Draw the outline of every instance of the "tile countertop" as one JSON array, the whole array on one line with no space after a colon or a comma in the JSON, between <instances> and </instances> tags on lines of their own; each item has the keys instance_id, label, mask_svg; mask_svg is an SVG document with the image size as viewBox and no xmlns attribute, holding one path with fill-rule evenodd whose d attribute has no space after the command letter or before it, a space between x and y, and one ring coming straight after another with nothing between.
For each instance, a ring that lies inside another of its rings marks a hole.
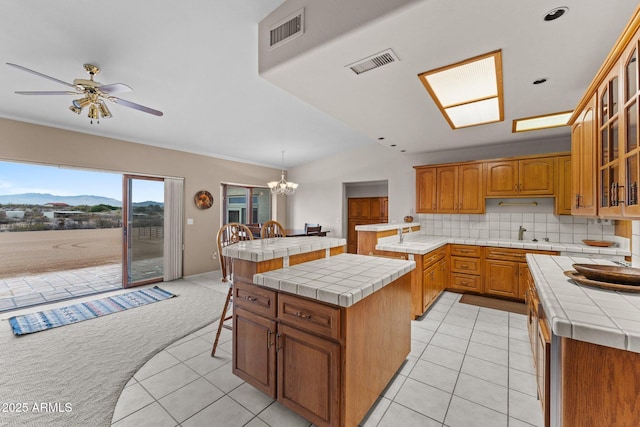
<instances>
[{"instance_id":1,"label":"tile countertop","mask_svg":"<svg viewBox=\"0 0 640 427\"><path fill-rule=\"evenodd\" d=\"M222 255L227 257L241 259L249 261L258 262L273 259L287 257L293 255L342 246L346 246L346 239L342 238L337 238L312 236L310 237L299 237L271 238L243 241L227 246L222 249Z\"/></svg>"},{"instance_id":2,"label":"tile countertop","mask_svg":"<svg viewBox=\"0 0 640 427\"><path fill-rule=\"evenodd\" d=\"M376 232L380 231L397 230L398 228L415 227L419 227L421 223L417 222L412 222L406 223L388 223L372 224L356 225L355 230L358 231L376 231Z\"/></svg>"},{"instance_id":3,"label":"tile countertop","mask_svg":"<svg viewBox=\"0 0 640 427\"><path fill-rule=\"evenodd\" d=\"M640 353L640 293L635 293L612 291L575 284L571 279L564 275L564 271L573 270L572 264L577 263L608 264L612 265L611 261L574 257L527 254L527 261L535 283L543 308L555 335L606 346Z\"/></svg>"},{"instance_id":4,"label":"tile countertop","mask_svg":"<svg viewBox=\"0 0 640 427\"><path fill-rule=\"evenodd\" d=\"M537 242L527 241L491 239L481 239L454 237L431 236L416 232L404 234L404 242L400 244L397 236L390 236L379 239L375 249L379 250L418 254L425 254L448 243L498 247L515 248L537 250L542 250L577 253L622 256L631 256L631 251L615 247L594 247L583 244L549 242L539 241Z\"/></svg>"},{"instance_id":5,"label":"tile countertop","mask_svg":"<svg viewBox=\"0 0 640 427\"><path fill-rule=\"evenodd\" d=\"M293 294L344 307L349 307L371 294L379 290L415 268L415 262L395 259L345 253L280 269L254 275L253 282L257 285Z\"/></svg>"}]
</instances>

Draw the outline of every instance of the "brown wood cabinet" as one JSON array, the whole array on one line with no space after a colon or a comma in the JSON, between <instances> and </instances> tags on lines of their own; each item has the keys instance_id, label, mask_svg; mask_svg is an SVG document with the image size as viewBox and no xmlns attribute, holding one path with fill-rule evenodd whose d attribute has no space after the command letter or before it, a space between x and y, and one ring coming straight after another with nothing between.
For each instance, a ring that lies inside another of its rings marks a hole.
<instances>
[{"instance_id":1,"label":"brown wood cabinet","mask_svg":"<svg viewBox=\"0 0 640 427\"><path fill-rule=\"evenodd\" d=\"M538 392L538 398L542 407L544 424L545 427L550 426L550 406L551 399L550 376L551 348L551 333L531 275L528 271L524 281L527 283L526 299L528 318L528 331L532 352Z\"/></svg>"},{"instance_id":2,"label":"brown wood cabinet","mask_svg":"<svg viewBox=\"0 0 640 427\"><path fill-rule=\"evenodd\" d=\"M532 157L518 160L507 160L488 162L485 163L486 173L486 197L513 197L554 195L554 157Z\"/></svg>"},{"instance_id":3,"label":"brown wood cabinet","mask_svg":"<svg viewBox=\"0 0 640 427\"><path fill-rule=\"evenodd\" d=\"M420 298L420 304L417 315L423 314L432 304L443 291L445 289L448 276L447 259L447 246L445 246L423 255L423 274L421 298L418 294L413 298Z\"/></svg>"},{"instance_id":4,"label":"brown wood cabinet","mask_svg":"<svg viewBox=\"0 0 640 427\"><path fill-rule=\"evenodd\" d=\"M449 283L447 288L456 290L479 293L482 293L482 249L478 246L450 244L450 272Z\"/></svg>"},{"instance_id":5,"label":"brown wood cabinet","mask_svg":"<svg viewBox=\"0 0 640 427\"><path fill-rule=\"evenodd\" d=\"M528 250L520 249L492 247L485 247L484 250L485 265L484 270L484 294L511 298L524 299L526 291L529 286L527 281L528 273L528 267L526 263L526 253L557 255L557 252L551 251Z\"/></svg>"},{"instance_id":6,"label":"brown wood cabinet","mask_svg":"<svg viewBox=\"0 0 640 427\"><path fill-rule=\"evenodd\" d=\"M410 275L405 275L349 307L340 307L294 295L268 289L249 283L245 275L234 279L234 311L232 372L239 377L317 426L357 426L405 360L410 351L411 326L410 322L411 284Z\"/></svg>"},{"instance_id":7,"label":"brown wood cabinet","mask_svg":"<svg viewBox=\"0 0 640 427\"><path fill-rule=\"evenodd\" d=\"M484 213L485 207L483 192L484 177L482 163L459 163L432 167L424 166L416 167L416 213L452 213L461 214Z\"/></svg>"},{"instance_id":8,"label":"brown wood cabinet","mask_svg":"<svg viewBox=\"0 0 640 427\"><path fill-rule=\"evenodd\" d=\"M437 213L437 169L432 167L416 167L416 213Z\"/></svg>"},{"instance_id":9,"label":"brown wood cabinet","mask_svg":"<svg viewBox=\"0 0 640 427\"><path fill-rule=\"evenodd\" d=\"M388 223L388 197L367 197L365 198L348 198L348 219L347 252L352 253L357 253L358 245L358 236L355 227L358 225L369 224Z\"/></svg>"},{"instance_id":10,"label":"brown wood cabinet","mask_svg":"<svg viewBox=\"0 0 640 427\"><path fill-rule=\"evenodd\" d=\"M572 176L573 172L571 155L559 156L555 158L556 183L554 210L554 215L571 215L573 198L572 197Z\"/></svg>"},{"instance_id":11,"label":"brown wood cabinet","mask_svg":"<svg viewBox=\"0 0 640 427\"><path fill-rule=\"evenodd\" d=\"M569 121L572 128L572 156L585 164L584 168L576 162L574 178L580 180L581 192L574 191L577 201L573 215L588 215L609 218L640 218L640 199L638 195L638 187L640 179L640 145L638 129L638 118L640 98L640 88L637 62L640 37L640 8L638 8L624 30L593 80ZM590 157L589 144L591 140L596 148L595 169ZM592 194L596 196L596 209L589 206ZM595 171L596 177L589 176L587 166L591 166ZM580 177L580 172L587 175Z\"/></svg>"},{"instance_id":12,"label":"brown wood cabinet","mask_svg":"<svg viewBox=\"0 0 640 427\"><path fill-rule=\"evenodd\" d=\"M598 212L597 208L596 167L596 98L595 93L578 117L572 128L572 140L571 145L572 169L571 214L577 216L596 216Z\"/></svg>"}]
</instances>

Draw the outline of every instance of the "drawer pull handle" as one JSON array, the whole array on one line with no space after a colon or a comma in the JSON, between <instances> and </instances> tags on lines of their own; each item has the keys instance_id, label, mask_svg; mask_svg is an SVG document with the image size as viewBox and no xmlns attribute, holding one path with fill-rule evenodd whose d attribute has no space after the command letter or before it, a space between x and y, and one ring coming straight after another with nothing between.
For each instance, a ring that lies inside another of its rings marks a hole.
<instances>
[{"instance_id":1,"label":"drawer pull handle","mask_svg":"<svg viewBox=\"0 0 640 427\"><path fill-rule=\"evenodd\" d=\"M464 280L466 281L461 281L461 284L464 285L468 285L468 281Z\"/></svg>"},{"instance_id":2,"label":"drawer pull handle","mask_svg":"<svg viewBox=\"0 0 640 427\"><path fill-rule=\"evenodd\" d=\"M248 301L253 302L257 301L257 298L256 297L248 296L243 297Z\"/></svg>"},{"instance_id":3,"label":"drawer pull handle","mask_svg":"<svg viewBox=\"0 0 640 427\"><path fill-rule=\"evenodd\" d=\"M468 267L468 264L462 264L461 267L467 269L468 269L469 265Z\"/></svg>"},{"instance_id":4,"label":"drawer pull handle","mask_svg":"<svg viewBox=\"0 0 640 427\"><path fill-rule=\"evenodd\" d=\"M297 316L301 318L308 319L312 318L311 317L311 315L306 314L302 312L297 312L296 315Z\"/></svg>"}]
</instances>

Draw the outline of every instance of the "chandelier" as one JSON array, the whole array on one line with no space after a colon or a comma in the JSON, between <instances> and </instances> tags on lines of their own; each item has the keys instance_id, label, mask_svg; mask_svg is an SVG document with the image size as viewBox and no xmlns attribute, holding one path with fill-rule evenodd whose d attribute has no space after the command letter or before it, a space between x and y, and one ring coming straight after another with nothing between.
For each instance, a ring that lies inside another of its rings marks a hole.
<instances>
[{"instance_id":1,"label":"chandelier","mask_svg":"<svg viewBox=\"0 0 640 427\"><path fill-rule=\"evenodd\" d=\"M298 186L298 184L291 182L287 182L284 177L284 149L282 152L282 160L281 179L278 181L272 181L267 184L269 187L272 194L279 194L290 195L294 193Z\"/></svg>"}]
</instances>

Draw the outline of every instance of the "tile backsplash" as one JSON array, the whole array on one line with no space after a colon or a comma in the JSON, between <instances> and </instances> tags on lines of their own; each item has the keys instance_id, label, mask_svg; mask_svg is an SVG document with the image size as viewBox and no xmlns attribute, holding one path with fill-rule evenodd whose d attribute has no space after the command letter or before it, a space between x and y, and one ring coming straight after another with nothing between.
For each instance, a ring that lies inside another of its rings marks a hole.
<instances>
[{"instance_id":1,"label":"tile backsplash","mask_svg":"<svg viewBox=\"0 0 640 427\"><path fill-rule=\"evenodd\" d=\"M421 225L421 232L428 235L469 238L508 239L514 240L518 238L519 227L523 226L526 230L523 236L523 240L528 241L535 239L542 241L547 237L550 242L571 243L582 243L582 239L616 241L613 223L604 224L596 219L577 217L566 215L557 216L553 214L553 199L547 198L537 199L487 199L485 214L418 214L417 219ZM639 237L634 234L634 238L640 239L640 227L634 227ZM502 207L498 204L505 201Z\"/></svg>"}]
</instances>

